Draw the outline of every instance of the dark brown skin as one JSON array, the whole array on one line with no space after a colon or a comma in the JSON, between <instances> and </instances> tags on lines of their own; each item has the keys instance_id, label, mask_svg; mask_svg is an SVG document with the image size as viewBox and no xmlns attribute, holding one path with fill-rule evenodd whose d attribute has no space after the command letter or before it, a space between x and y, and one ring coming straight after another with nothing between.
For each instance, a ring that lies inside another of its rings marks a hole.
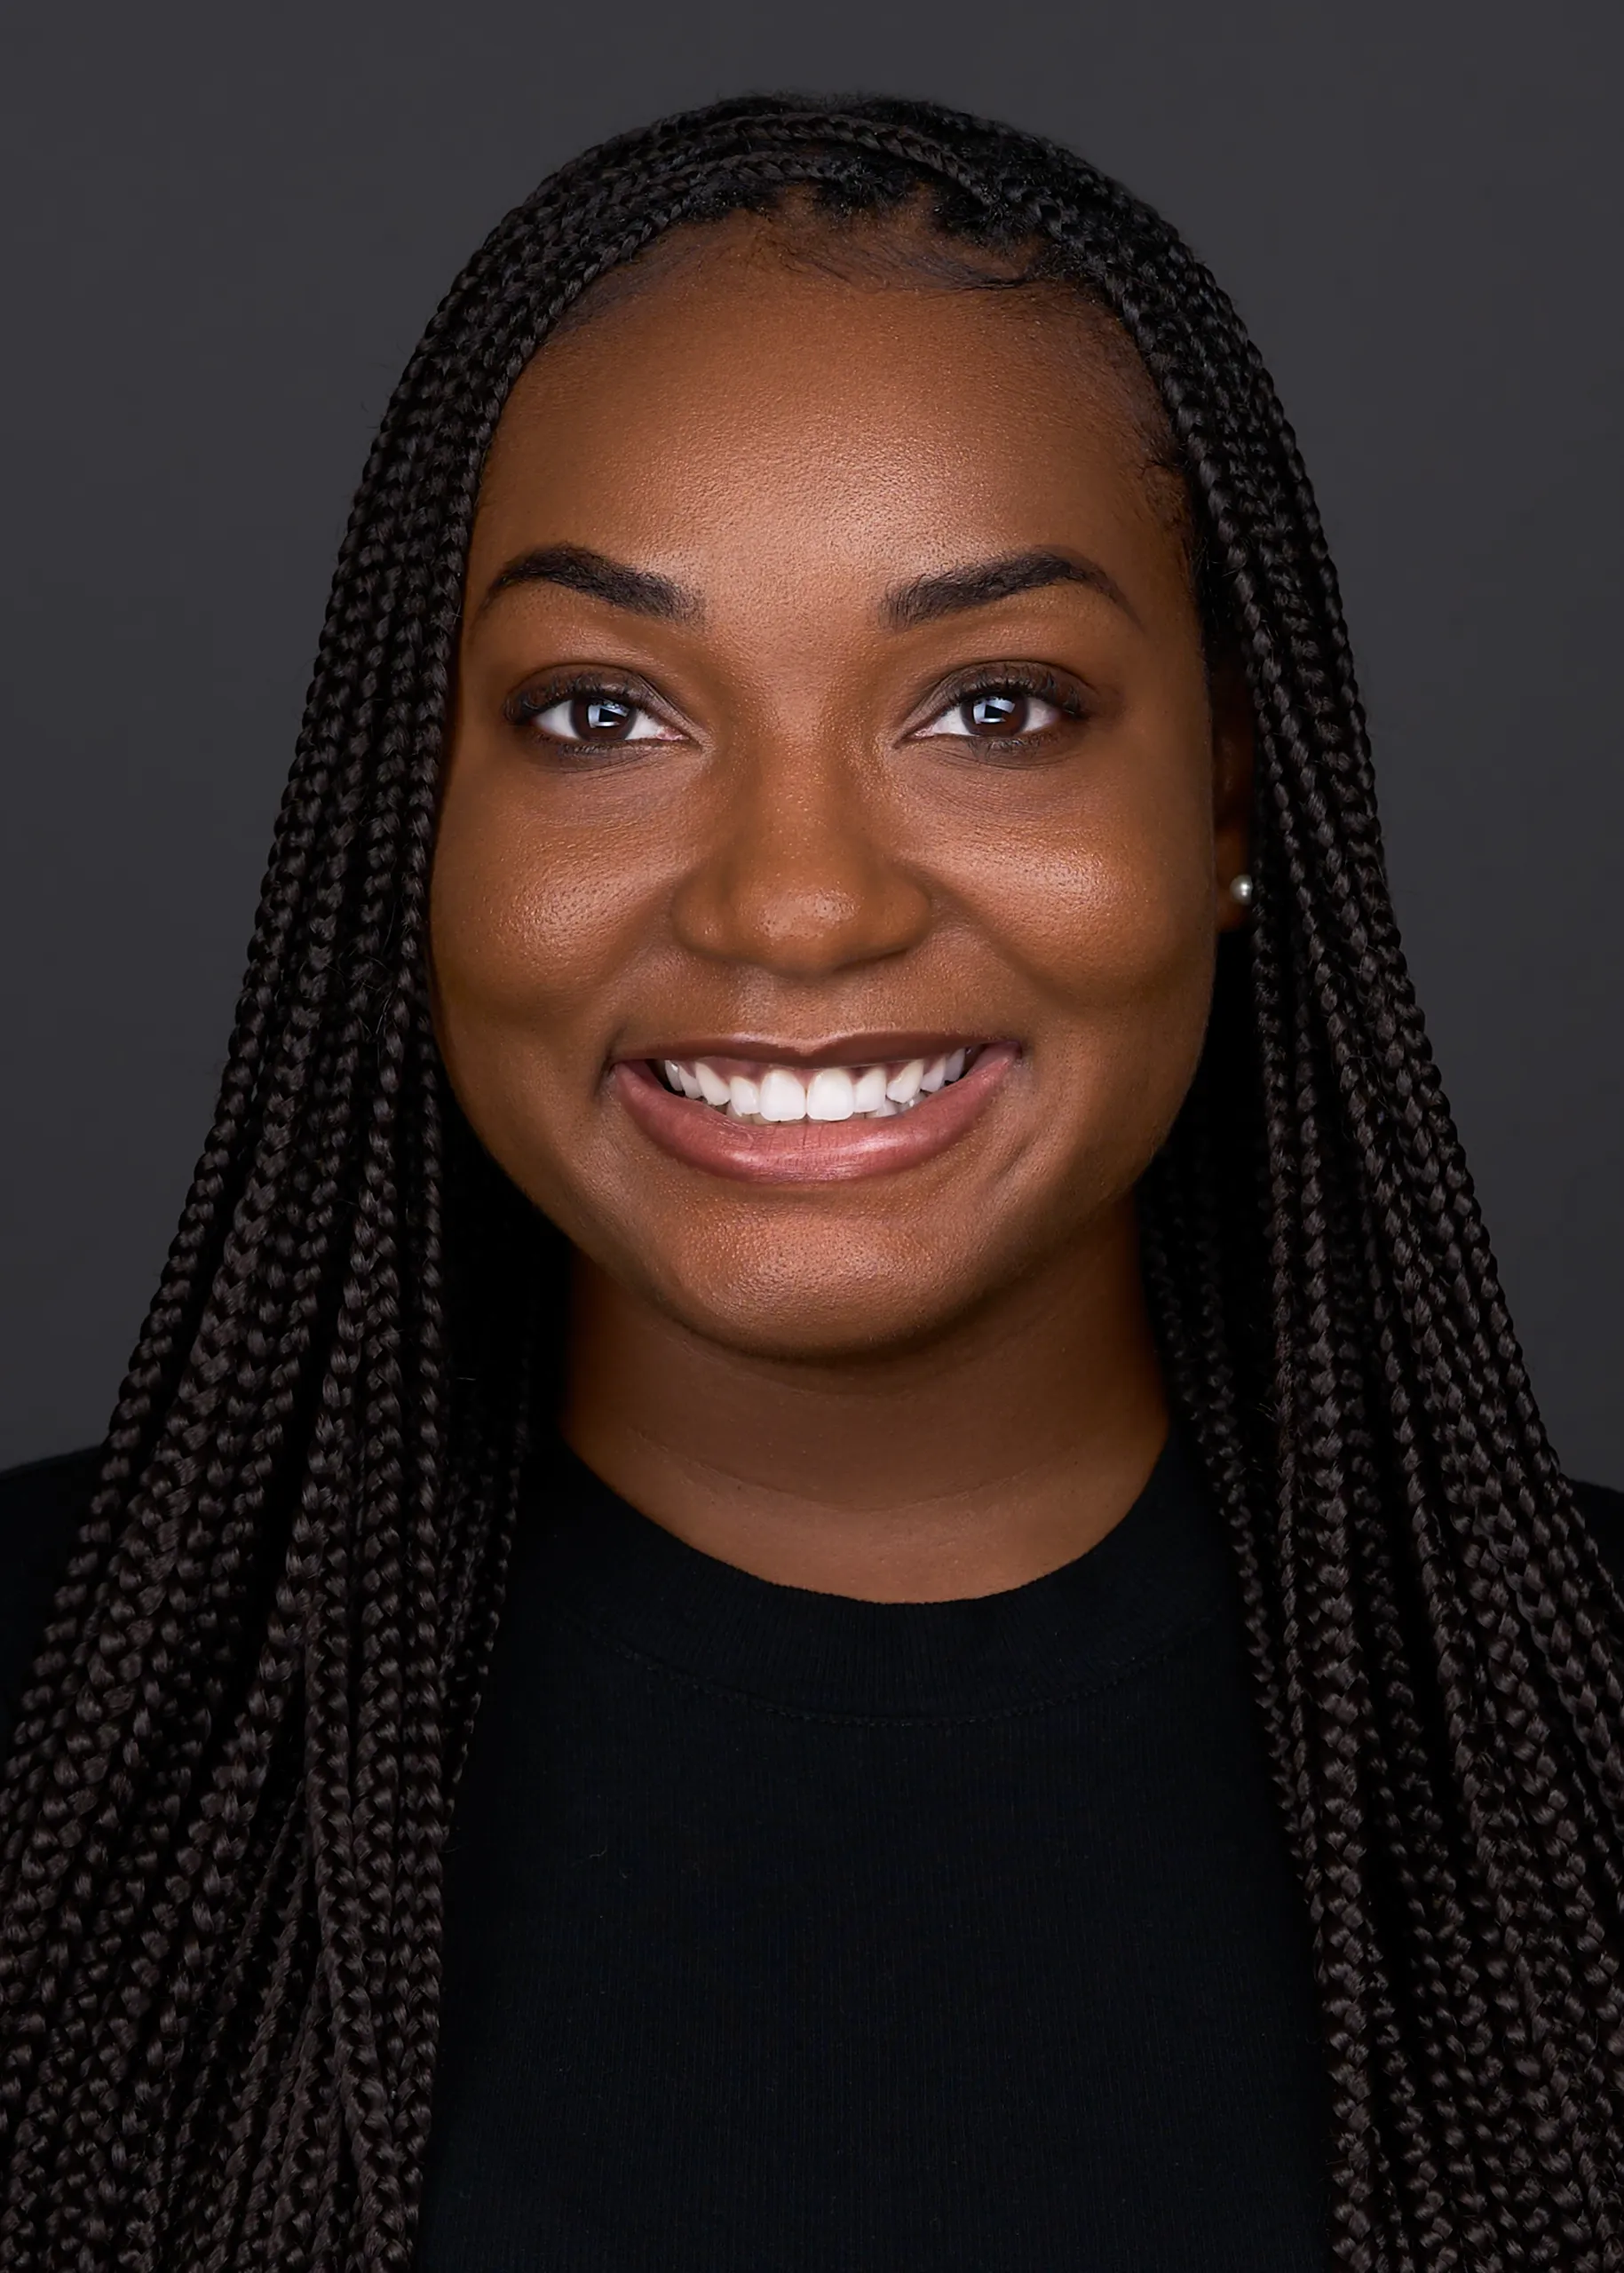
<instances>
[{"instance_id":1,"label":"dark brown skin","mask_svg":"<svg viewBox=\"0 0 1624 2273\"><path fill-rule=\"evenodd\" d=\"M1165 1440L1168 1410L1140 1284L1132 1192L1186 1093L1202 1041L1219 930L1245 920L1226 888L1244 863L1250 724L1234 692L1212 699L1182 532L1147 459L1146 414L1101 322L1055 287L996 294L846 276L783 257L770 224L746 218L706 232L701 250L547 346L514 390L487 466L470 558L456 714L433 883L434 1013L453 1086L482 1142L577 1250L565 1434L588 1463L640 1509L701 1550L779 1582L876 1600L941 1600L1013 1588L1089 1549L1132 1504ZM1009 1040L1018 1054L972 1124L930 1160L844 1180L741 1182L671 1154L629 1113L614 1066L680 1043L744 1037L808 1062L840 1056L843 1037L911 1034ZM1100 570L897 628L884 596L922 576L1039 550ZM686 614L663 620L545 580L490 588L509 563L555 545L582 548L683 588ZM597 674L640 705L641 739L575 753L512 707ZM1050 675L1012 747L978 741L954 699L1013 666Z\"/></svg>"}]
</instances>

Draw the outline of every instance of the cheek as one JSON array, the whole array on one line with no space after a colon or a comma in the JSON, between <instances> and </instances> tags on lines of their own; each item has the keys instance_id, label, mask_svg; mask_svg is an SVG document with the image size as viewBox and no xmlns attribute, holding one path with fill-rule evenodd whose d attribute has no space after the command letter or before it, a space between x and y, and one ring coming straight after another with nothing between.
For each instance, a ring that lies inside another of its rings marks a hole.
<instances>
[{"instance_id":1,"label":"cheek","mask_svg":"<svg viewBox=\"0 0 1624 2273\"><path fill-rule=\"evenodd\" d=\"M1050 1141L1073 1164L1065 1179L1096 1194L1129 1189L1166 1136L1195 1073L1208 1020L1216 955L1210 807L1200 764L1192 757L1109 775L1071 812L1004 839L996 859L984 859L973 885L982 920L1016 967L1034 1005L1033 1067L1052 1104Z\"/></svg>"},{"instance_id":2,"label":"cheek","mask_svg":"<svg viewBox=\"0 0 1624 2273\"><path fill-rule=\"evenodd\" d=\"M606 986L631 956L647 894L646 876L612 828L573 833L468 771L453 770L444 802L431 886L431 931L435 1020L452 1082L478 1127L493 1086L531 1089L543 1063L552 1077L545 1094L557 1100L581 1082L561 1085L555 1077L590 1049L594 1080L603 1037L585 1031L587 1005L602 1006Z\"/></svg>"},{"instance_id":3,"label":"cheek","mask_svg":"<svg viewBox=\"0 0 1624 2273\"><path fill-rule=\"evenodd\" d=\"M1105 847L1087 838L1072 844L1049 843L1012 866L999 898L1000 926L1016 955L1058 1010L1086 1017L1144 1007L1175 997L1193 979L1198 982L1209 955L1210 899L1202 867L1161 839L1130 850L1119 843Z\"/></svg>"},{"instance_id":4,"label":"cheek","mask_svg":"<svg viewBox=\"0 0 1624 2273\"><path fill-rule=\"evenodd\" d=\"M978 836L960 864L965 897L1043 997L1063 1031L1105 1034L1123 1022L1148 1054L1179 1046L1166 1020L1186 1024L1191 1002L1203 1018L1214 954L1212 821L1202 756L1176 747L1171 751L1131 753L1129 764L1102 765L1084 793L1067 806Z\"/></svg>"},{"instance_id":5,"label":"cheek","mask_svg":"<svg viewBox=\"0 0 1624 2273\"><path fill-rule=\"evenodd\" d=\"M1073 921L1064 926L1055 922L1056 900L1033 901L1031 934L1034 971L1055 1011L1047 1075L1054 1089L1059 1116L1071 1129L1073 1158L1087 1166L1087 1184L1116 1192L1132 1187L1166 1137L1195 1073L1209 1008L1216 952L1209 899L1197 871L1166 858L1161 847L1157 859L1126 868L1104 859L1085 864L1068 879Z\"/></svg>"}]
</instances>

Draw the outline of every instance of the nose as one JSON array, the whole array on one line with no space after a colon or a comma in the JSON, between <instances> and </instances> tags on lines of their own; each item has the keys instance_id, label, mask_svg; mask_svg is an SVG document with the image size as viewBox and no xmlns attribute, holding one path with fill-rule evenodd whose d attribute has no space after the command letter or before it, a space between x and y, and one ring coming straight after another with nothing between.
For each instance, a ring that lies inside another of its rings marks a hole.
<instances>
[{"instance_id":1,"label":"nose","mask_svg":"<svg viewBox=\"0 0 1624 2273\"><path fill-rule=\"evenodd\" d=\"M930 895L923 883L888 847L860 780L839 760L809 756L799 764L764 751L736 773L712 840L682 881L672 909L675 926L685 946L706 957L750 964L790 979L816 980L849 967L900 954L922 939L931 918Z\"/></svg>"}]
</instances>

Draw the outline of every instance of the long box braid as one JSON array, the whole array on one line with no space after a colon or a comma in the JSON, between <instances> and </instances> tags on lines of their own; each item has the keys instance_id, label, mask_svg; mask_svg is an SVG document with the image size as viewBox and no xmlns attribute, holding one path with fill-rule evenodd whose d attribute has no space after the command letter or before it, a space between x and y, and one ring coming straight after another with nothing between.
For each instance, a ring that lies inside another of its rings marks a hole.
<instances>
[{"instance_id":1,"label":"long box braid","mask_svg":"<svg viewBox=\"0 0 1624 2273\"><path fill-rule=\"evenodd\" d=\"M575 160L503 220L448 294L393 397L357 494L271 857L215 1120L109 1429L99 1485L34 1670L4 1789L0 1886L0 2267L142 2273L408 2267L431 2111L448 1819L500 1609L507 1544L560 1307L559 1246L479 1154L447 1095L426 1008L427 884L467 537L487 446L516 376L581 292L673 226L772 203L797 184L836 211L886 211L924 191L946 236L1025 247L1118 318L1157 388L1188 484L1206 596L1247 670L1257 723L1254 925L1226 945L1196 1086L1141 1195L1149 1283L1168 1374L1231 1537L1246 1609L1259 1717L1312 1931L1335 2128L1328 2142L1335 2261L1351 2273L1624 2273L1624 1607L1544 1436L1401 954L1385 878L1368 746L1333 569L1296 447L1256 351L1214 280L1159 216L1068 152L926 104L744 99L659 123Z\"/></svg>"}]
</instances>

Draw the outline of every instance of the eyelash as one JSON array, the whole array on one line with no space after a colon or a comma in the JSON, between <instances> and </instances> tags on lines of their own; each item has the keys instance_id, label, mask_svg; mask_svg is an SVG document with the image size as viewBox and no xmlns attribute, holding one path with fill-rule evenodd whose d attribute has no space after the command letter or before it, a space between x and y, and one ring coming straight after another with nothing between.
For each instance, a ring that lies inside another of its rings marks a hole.
<instances>
[{"instance_id":1,"label":"eyelash","mask_svg":"<svg viewBox=\"0 0 1624 2273\"><path fill-rule=\"evenodd\" d=\"M994 756L1026 752L1056 729L1049 726L1007 737L929 735L927 728L982 696L1017 693L1051 704L1067 721L1081 722L1089 715L1087 702L1076 686L1041 666L1011 664L978 671L948 690L922 726L915 728L907 739L963 740L971 744L979 756ZM523 730L549 710L578 700L598 699L622 702L655 719L661 715L647 689L634 682L598 672L582 672L549 681L538 688L519 690L503 707L510 723ZM541 737L557 755L602 758L608 751L630 747L625 743L590 743L547 734Z\"/></svg>"},{"instance_id":2,"label":"eyelash","mask_svg":"<svg viewBox=\"0 0 1624 2273\"><path fill-rule=\"evenodd\" d=\"M1060 679L1053 671L1041 666L1013 664L977 671L958 685L933 709L926 726L984 696L1012 692L1050 703L1067 722L1081 723L1089 715L1088 703L1075 684ZM970 742L980 756L1023 753L1057 729L1050 726L1005 738L955 737ZM925 727L914 729L915 736L925 738Z\"/></svg>"},{"instance_id":3,"label":"eyelash","mask_svg":"<svg viewBox=\"0 0 1624 2273\"><path fill-rule=\"evenodd\" d=\"M575 673L544 683L541 687L519 689L503 707L509 722L522 731L532 726L534 721L549 710L574 701L597 699L622 702L655 719L661 715L647 689L630 680L618 679L599 671ZM537 736L553 753L563 756L583 756L598 760L625 744L590 743L547 734Z\"/></svg>"}]
</instances>

